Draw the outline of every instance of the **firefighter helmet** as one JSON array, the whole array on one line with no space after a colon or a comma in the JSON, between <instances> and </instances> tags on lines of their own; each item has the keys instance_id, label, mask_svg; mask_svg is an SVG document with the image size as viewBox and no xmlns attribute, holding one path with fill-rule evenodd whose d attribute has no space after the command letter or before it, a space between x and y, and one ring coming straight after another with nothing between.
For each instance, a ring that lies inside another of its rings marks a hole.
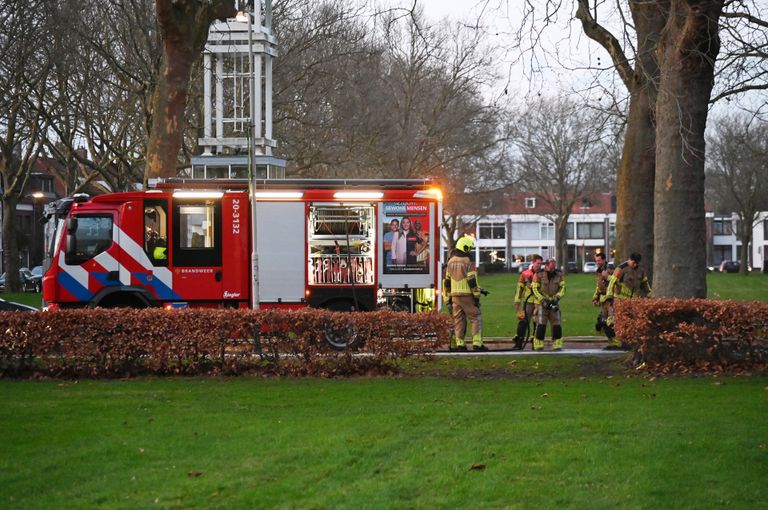
<instances>
[{"instance_id":1,"label":"firefighter helmet","mask_svg":"<svg viewBox=\"0 0 768 510\"><path fill-rule=\"evenodd\" d=\"M465 235L458 240L456 244L456 249L461 252L467 254L471 251L474 246L474 240L470 237Z\"/></svg>"}]
</instances>

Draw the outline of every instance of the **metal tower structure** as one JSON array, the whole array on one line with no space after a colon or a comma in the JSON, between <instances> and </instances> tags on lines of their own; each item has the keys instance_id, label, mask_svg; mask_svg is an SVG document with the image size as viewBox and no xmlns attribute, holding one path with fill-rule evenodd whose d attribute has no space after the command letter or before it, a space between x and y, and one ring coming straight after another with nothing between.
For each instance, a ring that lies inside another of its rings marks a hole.
<instances>
[{"instance_id":1,"label":"metal tower structure","mask_svg":"<svg viewBox=\"0 0 768 510\"><path fill-rule=\"evenodd\" d=\"M195 178L248 178L249 156L253 165L253 178L283 178L285 174L285 160L273 156L272 151L278 144L273 137L272 114L272 79L273 61L277 54L277 44L272 32L272 0L238 1L240 10L235 18L212 23L204 51L204 114L202 136L198 140L203 154L191 157L192 171L185 176Z\"/></svg>"}]
</instances>

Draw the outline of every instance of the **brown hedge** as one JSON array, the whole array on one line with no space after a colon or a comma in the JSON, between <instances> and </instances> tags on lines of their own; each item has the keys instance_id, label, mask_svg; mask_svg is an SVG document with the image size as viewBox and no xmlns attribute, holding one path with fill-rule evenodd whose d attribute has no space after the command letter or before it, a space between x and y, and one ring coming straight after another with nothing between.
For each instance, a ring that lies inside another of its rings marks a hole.
<instances>
[{"instance_id":1,"label":"brown hedge","mask_svg":"<svg viewBox=\"0 0 768 510\"><path fill-rule=\"evenodd\" d=\"M696 299L633 299L616 302L616 335L635 350L634 362L638 366L654 373L742 373L765 372L768 365L768 302L742 302Z\"/></svg>"},{"instance_id":2,"label":"brown hedge","mask_svg":"<svg viewBox=\"0 0 768 510\"><path fill-rule=\"evenodd\" d=\"M0 376L119 377L141 374L255 374L331 376L391 372L398 358L431 352L440 344L447 343L450 333L449 317L437 314L413 314L384 311L365 313L343 313L310 309L298 311L276 310L244 310L81 309L38 313L0 312ZM364 341L360 350L333 350L325 340L328 331Z\"/></svg>"}]
</instances>

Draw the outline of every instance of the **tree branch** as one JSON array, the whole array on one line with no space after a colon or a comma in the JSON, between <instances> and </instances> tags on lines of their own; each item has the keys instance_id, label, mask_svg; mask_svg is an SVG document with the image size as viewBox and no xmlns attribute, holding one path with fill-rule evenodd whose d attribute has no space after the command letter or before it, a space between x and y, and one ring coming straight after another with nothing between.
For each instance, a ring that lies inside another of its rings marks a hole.
<instances>
[{"instance_id":1,"label":"tree branch","mask_svg":"<svg viewBox=\"0 0 768 510\"><path fill-rule=\"evenodd\" d=\"M588 0L578 0L578 7L576 13L576 17L581 21L584 32L587 36L603 46L609 54L622 80L627 88L631 90L633 73L633 69L624 53L618 40L611 32L597 22L590 12Z\"/></svg>"}]
</instances>

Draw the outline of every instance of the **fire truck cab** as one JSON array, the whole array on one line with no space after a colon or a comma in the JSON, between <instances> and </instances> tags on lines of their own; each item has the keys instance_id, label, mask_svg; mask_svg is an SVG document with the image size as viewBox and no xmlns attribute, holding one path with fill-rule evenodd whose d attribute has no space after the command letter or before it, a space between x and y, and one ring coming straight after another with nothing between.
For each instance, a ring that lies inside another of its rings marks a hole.
<instances>
[{"instance_id":1,"label":"fire truck cab","mask_svg":"<svg viewBox=\"0 0 768 510\"><path fill-rule=\"evenodd\" d=\"M253 180L256 214L252 210L248 180L211 180L169 179L146 191L70 197L53 204L46 213L49 219L48 266L43 282L43 303L48 309L76 307L227 307L246 308L254 305L251 289L258 288L258 306L296 308L309 306L340 310L373 310L380 307L421 312L439 307L441 191L432 180ZM253 267L257 267L258 286L252 285ZM257 257L251 260L254 247Z\"/></svg>"}]
</instances>

